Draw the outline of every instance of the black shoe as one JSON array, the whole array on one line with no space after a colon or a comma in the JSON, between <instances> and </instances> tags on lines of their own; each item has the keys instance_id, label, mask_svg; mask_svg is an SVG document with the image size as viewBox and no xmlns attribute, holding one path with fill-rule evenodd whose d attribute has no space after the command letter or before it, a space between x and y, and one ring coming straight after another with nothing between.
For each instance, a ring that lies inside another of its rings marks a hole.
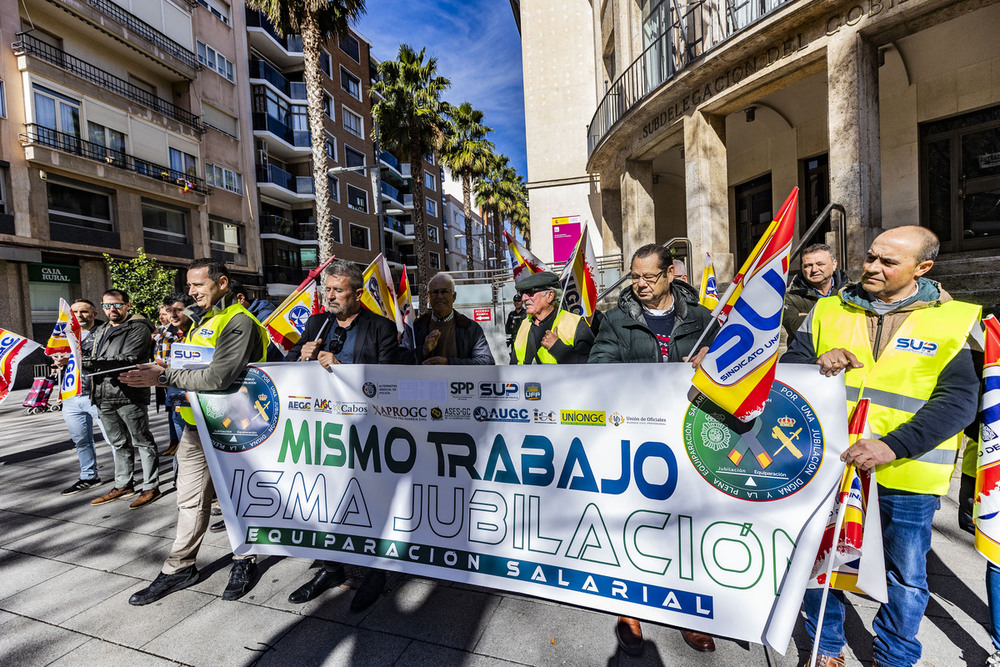
<instances>
[{"instance_id":1,"label":"black shoe","mask_svg":"<svg viewBox=\"0 0 1000 667\"><path fill-rule=\"evenodd\" d=\"M240 559L234 560L230 575L228 584L221 598L228 601L236 600L243 596L251 589L256 571L256 566L255 559Z\"/></svg>"},{"instance_id":2,"label":"black shoe","mask_svg":"<svg viewBox=\"0 0 1000 667\"><path fill-rule=\"evenodd\" d=\"M196 583L199 577L199 572L193 565L174 574L168 575L160 572L149 586L133 594L128 601L130 605L141 606L154 602L171 593L188 587Z\"/></svg>"},{"instance_id":3,"label":"black shoe","mask_svg":"<svg viewBox=\"0 0 1000 667\"><path fill-rule=\"evenodd\" d=\"M371 569L356 592L351 603L350 607L352 611L360 611L366 609L376 602L384 590L386 581L386 575L384 570Z\"/></svg>"},{"instance_id":4,"label":"black shoe","mask_svg":"<svg viewBox=\"0 0 1000 667\"><path fill-rule=\"evenodd\" d=\"M218 521L218 522L211 524L208 530L213 533L223 532L226 530L225 521Z\"/></svg>"},{"instance_id":5,"label":"black shoe","mask_svg":"<svg viewBox=\"0 0 1000 667\"><path fill-rule=\"evenodd\" d=\"M328 569L323 565L310 581L291 593L288 598L289 602L295 604L302 604L314 599L324 591L334 586L337 586L346 581L346 573L343 566L337 566L332 569Z\"/></svg>"},{"instance_id":6,"label":"black shoe","mask_svg":"<svg viewBox=\"0 0 1000 667\"><path fill-rule=\"evenodd\" d=\"M80 479L71 486L65 489L61 493L61 495L66 496L75 494L97 486L101 484L100 477L89 480Z\"/></svg>"}]
</instances>

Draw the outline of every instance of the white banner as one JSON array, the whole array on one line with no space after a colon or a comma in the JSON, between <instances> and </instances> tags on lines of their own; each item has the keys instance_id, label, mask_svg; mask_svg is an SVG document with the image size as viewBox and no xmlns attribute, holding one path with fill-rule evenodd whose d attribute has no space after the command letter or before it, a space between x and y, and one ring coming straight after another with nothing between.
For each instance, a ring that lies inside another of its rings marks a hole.
<instances>
[{"instance_id":1,"label":"white banner","mask_svg":"<svg viewBox=\"0 0 1000 667\"><path fill-rule=\"evenodd\" d=\"M509 590L710 633L769 644L781 652L786 649L843 466L838 459L847 444L846 400L842 378L823 378L813 366L780 367L767 407L756 421L743 425L701 397L692 404L686 398L693 371L686 364L474 367L339 366L328 372L314 362L256 365L228 392L198 395L192 402L234 551L326 559Z\"/></svg>"}]
</instances>

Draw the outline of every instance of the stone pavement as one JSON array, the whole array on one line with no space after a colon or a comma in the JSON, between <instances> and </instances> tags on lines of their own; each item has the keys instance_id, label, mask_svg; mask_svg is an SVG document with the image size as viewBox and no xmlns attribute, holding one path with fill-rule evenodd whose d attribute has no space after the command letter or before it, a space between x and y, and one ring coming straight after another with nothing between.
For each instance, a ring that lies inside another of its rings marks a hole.
<instances>
[{"instance_id":1,"label":"stone pavement","mask_svg":"<svg viewBox=\"0 0 1000 667\"><path fill-rule=\"evenodd\" d=\"M388 593L364 613L349 612L350 591L342 586L305 605L289 605L287 595L308 578L312 563L303 559L266 557L259 565L259 581L250 593L237 602L220 599L229 574L229 548L225 533L208 535L199 558L202 581L147 607L129 607L126 599L156 575L173 538L175 518L172 458L162 458L164 498L133 512L124 500L93 508L89 503L97 491L64 497L58 493L78 478L78 463L60 413L26 416L19 413L26 391L18 391L0 407L0 665L371 665L426 666L575 665L613 666L702 665L797 665L811 649L800 623L785 656L767 653L760 645L718 639L716 653L700 654L685 646L677 630L645 622L646 648L638 659L617 651L611 615L495 590L392 574ZM983 560L971 547L971 537L957 528L955 490L937 515L929 567L932 598L919 637L924 645L923 665L983 665L989 649ZM856 596L854 610L848 614L849 665L871 664L870 629L876 606ZM101 477L110 482L114 470L108 445L98 442ZM165 445L167 428L163 412L152 419L154 433Z\"/></svg>"}]
</instances>

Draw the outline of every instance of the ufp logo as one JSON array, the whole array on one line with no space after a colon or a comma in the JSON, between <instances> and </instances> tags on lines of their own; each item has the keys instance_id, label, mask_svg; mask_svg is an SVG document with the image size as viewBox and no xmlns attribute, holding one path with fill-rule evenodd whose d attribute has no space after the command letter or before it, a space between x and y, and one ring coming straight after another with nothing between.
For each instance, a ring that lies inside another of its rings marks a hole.
<instances>
[{"instance_id":1,"label":"ufp logo","mask_svg":"<svg viewBox=\"0 0 1000 667\"><path fill-rule=\"evenodd\" d=\"M514 383L496 383L484 382L480 384L480 398L485 399L516 399L519 388L518 384Z\"/></svg>"},{"instance_id":2,"label":"ufp logo","mask_svg":"<svg viewBox=\"0 0 1000 667\"><path fill-rule=\"evenodd\" d=\"M606 423L606 415L605 411L592 411L560 410L560 423L566 425L585 425L604 426Z\"/></svg>"},{"instance_id":3,"label":"ufp logo","mask_svg":"<svg viewBox=\"0 0 1000 667\"><path fill-rule=\"evenodd\" d=\"M927 356L935 356L939 346L935 343L914 338L900 338L896 340L895 347L896 350L913 352Z\"/></svg>"},{"instance_id":4,"label":"ufp logo","mask_svg":"<svg viewBox=\"0 0 1000 667\"><path fill-rule=\"evenodd\" d=\"M541 384L537 382L526 382L524 388L524 397L528 400L540 400L542 395L541 390Z\"/></svg>"}]
</instances>

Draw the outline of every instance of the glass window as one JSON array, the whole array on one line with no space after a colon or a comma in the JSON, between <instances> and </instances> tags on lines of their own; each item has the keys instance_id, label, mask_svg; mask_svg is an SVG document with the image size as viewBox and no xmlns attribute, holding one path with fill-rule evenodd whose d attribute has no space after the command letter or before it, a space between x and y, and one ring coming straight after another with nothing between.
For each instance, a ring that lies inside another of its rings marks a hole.
<instances>
[{"instance_id":1,"label":"glass window","mask_svg":"<svg viewBox=\"0 0 1000 667\"><path fill-rule=\"evenodd\" d=\"M314 247L304 247L299 250L300 264L301 268L310 269L314 268L318 266L318 248Z\"/></svg>"},{"instance_id":2,"label":"glass window","mask_svg":"<svg viewBox=\"0 0 1000 667\"><path fill-rule=\"evenodd\" d=\"M329 176L328 181L330 193L330 199L336 202L340 203L339 188L339 178L333 176Z\"/></svg>"},{"instance_id":3,"label":"glass window","mask_svg":"<svg viewBox=\"0 0 1000 667\"><path fill-rule=\"evenodd\" d=\"M5 89L4 82L0 79L0 117L7 118L6 104Z\"/></svg>"},{"instance_id":4,"label":"glass window","mask_svg":"<svg viewBox=\"0 0 1000 667\"><path fill-rule=\"evenodd\" d=\"M111 194L99 189L78 187L76 182L72 181L73 185L56 181L50 176L46 183L47 187L49 222L88 228L103 231L113 231Z\"/></svg>"},{"instance_id":5,"label":"glass window","mask_svg":"<svg viewBox=\"0 0 1000 667\"><path fill-rule=\"evenodd\" d=\"M339 244L342 243L342 224L339 218L331 216L331 235L334 242Z\"/></svg>"},{"instance_id":6,"label":"glass window","mask_svg":"<svg viewBox=\"0 0 1000 667\"><path fill-rule=\"evenodd\" d=\"M434 175L430 173L425 171L424 174L424 184L425 188L432 190L436 190L436 180Z\"/></svg>"},{"instance_id":7,"label":"glass window","mask_svg":"<svg viewBox=\"0 0 1000 667\"><path fill-rule=\"evenodd\" d=\"M364 137L364 129L363 120L361 116L344 107L342 110L342 123L345 129L356 136L362 138Z\"/></svg>"},{"instance_id":8,"label":"glass window","mask_svg":"<svg viewBox=\"0 0 1000 667\"><path fill-rule=\"evenodd\" d=\"M357 100L361 101L361 80L342 67L341 68L341 85L343 90Z\"/></svg>"},{"instance_id":9,"label":"glass window","mask_svg":"<svg viewBox=\"0 0 1000 667\"><path fill-rule=\"evenodd\" d=\"M221 166L206 162L205 166L206 174L206 181L209 185L220 188L239 194L243 195L243 186L241 174L227 168Z\"/></svg>"},{"instance_id":10,"label":"glass window","mask_svg":"<svg viewBox=\"0 0 1000 667\"><path fill-rule=\"evenodd\" d=\"M440 257L439 253L433 252L429 252L428 255L430 268L435 269L441 269L440 261Z\"/></svg>"},{"instance_id":11,"label":"glass window","mask_svg":"<svg viewBox=\"0 0 1000 667\"><path fill-rule=\"evenodd\" d=\"M148 239L179 243L187 243L187 210L175 208L157 202L142 200L142 218L144 237Z\"/></svg>"},{"instance_id":12,"label":"glass window","mask_svg":"<svg viewBox=\"0 0 1000 667\"><path fill-rule=\"evenodd\" d=\"M354 149L349 146L345 145L345 162L347 167L359 167L365 165L365 157L363 153Z\"/></svg>"},{"instance_id":13,"label":"glass window","mask_svg":"<svg viewBox=\"0 0 1000 667\"><path fill-rule=\"evenodd\" d=\"M329 94L324 93L323 102L323 107L325 115L329 118L335 121L334 100Z\"/></svg>"},{"instance_id":14,"label":"glass window","mask_svg":"<svg viewBox=\"0 0 1000 667\"><path fill-rule=\"evenodd\" d=\"M199 3L211 13L227 25L231 25L230 16L230 6L221 0L198 0Z\"/></svg>"},{"instance_id":15,"label":"glass window","mask_svg":"<svg viewBox=\"0 0 1000 667\"><path fill-rule=\"evenodd\" d=\"M366 213L368 212L367 197L367 192L351 185L347 185L348 205L352 209Z\"/></svg>"},{"instance_id":16,"label":"glass window","mask_svg":"<svg viewBox=\"0 0 1000 667\"><path fill-rule=\"evenodd\" d=\"M230 81L234 83L234 67L233 62L229 60L210 46L200 41L197 41L197 56L200 63L213 70Z\"/></svg>"},{"instance_id":17,"label":"glass window","mask_svg":"<svg viewBox=\"0 0 1000 667\"><path fill-rule=\"evenodd\" d=\"M350 243L352 247L360 248L366 250L370 248L370 231L367 227L359 226L349 222L350 234Z\"/></svg>"},{"instance_id":18,"label":"glass window","mask_svg":"<svg viewBox=\"0 0 1000 667\"><path fill-rule=\"evenodd\" d=\"M435 243L439 243L439 232L437 226L428 226L428 238L431 242Z\"/></svg>"},{"instance_id":19,"label":"glass window","mask_svg":"<svg viewBox=\"0 0 1000 667\"><path fill-rule=\"evenodd\" d=\"M80 103L76 100L36 85L34 91L35 122L38 126L39 141L48 145L61 149L75 152L78 148L81 128L80 123Z\"/></svg>"},{"instance_id":20,"label":"glass window","mask_svg":"<svg viewBox=\"0 0 1000 667\"><path fill-rule=\"evenodd\" d=\"M332 78L332 60L330 54L325 51L321 51L320 60L321 69L328 77Z\"/></svg>"},{"instance_id":21,"label":"glass window","mask_svg":"<svg viewBox=\"0 0 1000 667\"><path fill-rule=\"evenodd\" d=\"M93 144L92 148L95 157L102 158L109 164L124 165L125 161L125 134L121 132L105 127L96 123L88 123L88 140Z\"/></svg>"},{"instance_id":22,"label":"glass window","mask_svg":"<svg viewBox=\"0 0 1000 667\"><path fill-rule=\"evenodd\" d=\"M209 216L210 242L212 249L234 254L243 254L243 227L235 221L215 216Z\"/></svg>"},{"instance_id":23,"label":"glass window","mask_svg":"<svg viewBox=\"0 0 1000 667\"><path fill-rule=\"evenodd\" d=\"M425 200L425 207L427 214L433 216L437 217L437 202L434 200L429 198Z\"/></svg>"},{"instance_id":24,"label":"glass window","mask_svg":"<svg viewBox=\"0 0 1000 667\"><path fill-rule=\"evenodd\" d=\"M340 35L339 42L340 49L354 60L360 64L360 44L358 40L349 34Z\"/></svg>"},{"instance_id":25,"label":"glass window","mask_svg":"<svg viewBox=\"0 0 1000 667\"><path fill-rule=\"evenodd\" d=\"M337 145L336 138L329 135L327 135L326 142L326 151L327 157L331 159L335 162L337 162Z\"/></svg>"},{"instance_id":26,"label":"glass window","mask_svg":"<svg viewBox=\"0 0 1000 667\"><path fill-rule=\"evenodd\" d=\"M169 148L170 162L170 168L176 172L180 172L193 177L197 176L197 158L192 155L173 148Z\"/></svg>"}]
</instances>

